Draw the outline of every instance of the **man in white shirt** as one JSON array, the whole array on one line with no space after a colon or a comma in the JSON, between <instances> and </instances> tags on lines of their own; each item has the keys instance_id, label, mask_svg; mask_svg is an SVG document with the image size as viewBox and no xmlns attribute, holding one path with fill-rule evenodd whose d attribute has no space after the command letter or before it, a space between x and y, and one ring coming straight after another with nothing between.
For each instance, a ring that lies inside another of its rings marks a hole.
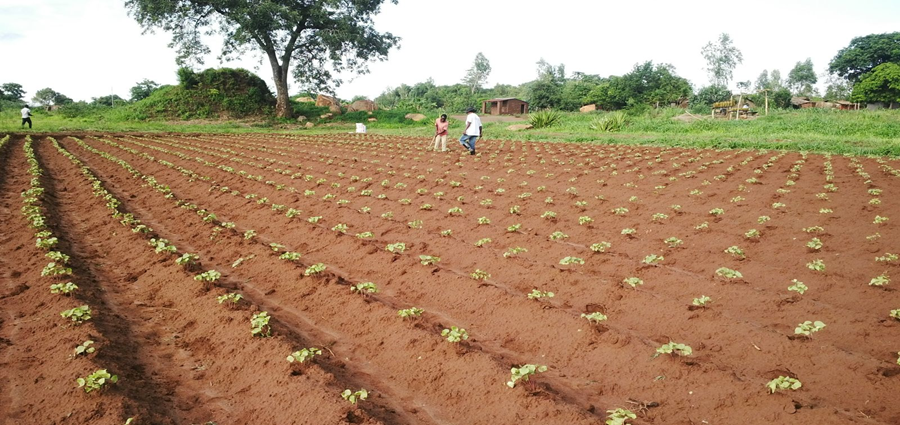
<instances>
[{"instance_id":1,"label":"man in white shirt","mask_svg":"<svg viewBox=\"0 0 900 425\"><path fill-rule=\"evenodd\" d=\"M478 138L482 137L482 124L480 118L475 114L475 110L472 106L466 109L467 116L466 119L466 126L463 134L459 140L462 145L470 151L470 155L475 155L475 145Z\"/></svg>"},{"instance_id":2,"label":"man in white shirt","mask_svg":"<svg viewBox=\"0 0 900 425\"><path fill-rule=\"evenodd\" d=\"M22 121L21 127L22 126L23 128L26 123L29 125L29 129L33 128L32 127L31 114L30 108L29 110L28 105L26 105L21 109Z\"/></svg>"}]
</instances>

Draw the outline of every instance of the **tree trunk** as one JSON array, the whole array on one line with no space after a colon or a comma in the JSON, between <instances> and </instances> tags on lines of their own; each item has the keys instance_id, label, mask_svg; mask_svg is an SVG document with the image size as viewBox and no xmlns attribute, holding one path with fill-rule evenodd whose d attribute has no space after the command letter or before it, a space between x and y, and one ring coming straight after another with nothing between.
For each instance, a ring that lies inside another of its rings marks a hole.
<instances>
[{"instance_id":1,"label":"tree trunk","mask_svg":"<svg viewBox=\"0 0 900 425\"><path fill-rule=\"evenodd\" d=\"M279 64L274 51L268 53L269 60L272 67L274 80L276 89L276 116L279 118L292 118L293 114L292 106L289 97L288 85L287 81L288 77L288 64Z\"/></svg>"}]
</instances>

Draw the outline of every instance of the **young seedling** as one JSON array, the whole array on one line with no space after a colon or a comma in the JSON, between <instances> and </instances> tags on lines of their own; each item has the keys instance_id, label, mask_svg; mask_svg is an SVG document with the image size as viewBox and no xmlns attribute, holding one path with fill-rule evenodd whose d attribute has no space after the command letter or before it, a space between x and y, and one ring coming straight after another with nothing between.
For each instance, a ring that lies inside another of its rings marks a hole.
<instances>
[{"instance_id":1,"label":"young seedling","mask_svg":"<svg viewBox=\"0 0 900 425\"><path fill-rule=\"evenodd\" d=\"M307 219L308 222L315 224L323 217L321 216L312 216Z\"/></svg>"},{"instance_id":2,"label":"young seedling","mask_svg":"<svg viewBox=\"0 0 900 425\"><path fill-rule=\"evenodd\" d=\"M479 217L477 221L478 225L487 225L491 223L490 219L486 217Z\"/></svg>"},{"instance_id":3,"label":"young seedling","mask_svg":"<svg viewBox=\"0 0 900 425\"><path fill-rule=\"evenodd\" d=\"M390 252L398 255L403 253L406 249L406 247L405 243L399 242L395 243L386 245L386 250Z\"/></svg>"},{"instance_id":4,"label":"young seedling","mask_svg":"<svg viewBox=\"0 0 900 425\"><path fill-rule=\"evenodd\" d=\"M68 275L72 275L72 269L61 264L57 264L56 262L49 262L44 268L41 273L41 276L46 277Z\"/></svg>"},{"instance_id":5,"label":"young seedling","mask_svg":"<svg viewBox=\"0 0 900 425\"><path fill-rule=\"evenodd\" d=\"M259 313L254 314L251 319L251 336L267 337L271 336L271 328L269 324L270 317L267 312L264 311Z\"/></svg>"},{"instance_id":6,"label":"young seedling","mask_svg":"<svg viewBox=\"0 0 900 425\"><path fill-rule=\"evenodd\" d=\"M720 208L715 208L711 210L710 209L709 214L710 214L717 217L722 215L725 213L724 209Z\"/></svg>"},{"instance_id":7,"label":"young seedling","mask_svg":"<svg viewBox=\"0 0 900 425\"><path fill-rule=\"evenodd\" d=\"M551 211L546 211L539 217L550 220L555 220L557 216L557 214L555 212Z\"/></svg>"},{"instance_id":8,"label":"young seedling","mask_svg":"<svg viewBox=\"0 0 900 425\"><path fill-rule=\"evenodd\" d=\"M451 326L451 328L442 330L441 336L446 337L449 342L454 343L458 343L462 340L468 340L468 334L466 330L455 326Z\"/></svg>"},{"instance_id":9,"label":"young seedling","mask_svg":"<svg viewBox=\"0 0 900 425\"><path fill-rule=\"evenodd\" d=\"M882 287L890 283L890 279L886 271L880 275L876 277L871 279L869 283L870 286L875 286Z\"/></svg>"},{"instance_id":10,"label":"young seedling","mask_svg":"<svg viewBox=\"0 0 900 425\"><path fill-rule=\"evenodd\" d=\"M549 235L549 239L554 241L568 238L568 235L560 231L556 231Z\"/></svg>"},{"instance_id":11,"label":"young seedling","mask_svg":"<svg viewBox=\"0 0 900 425\"><path fill-rule=\"evenodd\" d=\"M199 255L190 253L186 253L179 257L175 260L176 264L180 265L187 269L192 267L194 265L199 261Z\"/></svg>"},{"instance_id":12,"label":"young seedling","mask_svg":"<svg viewBox=\"0 0 900 425\"><path fill-rule=\"evenodd\" d=\"M244 239L246 240L250 240L256 236L257 234L255 230L254 230L251 229L244 232Z\"/></svg>"},{"instance_id":13,"label":"young seedling","mask_svg":"<svg viewBox=\"0 0 900 425\"><path fill-rule=\"evenodd\" d=\"M478 280L485 280L491 277L491 275L483 270L477 269L470 275L473 279Z\"/></svg>"},{"instance_id":14,"label":"young seedling","mask_svg":"<svg viewBox=\"0 0 900 425\"><path fill-rule=\"evenodd\" d=\"M291 363L298 362L302 364L307 361L311 361L314 357L322 354L322 351L320 349L311 347L312 348L304 348L300 350L296 351L287 357L286 360Z\"/></svg>"},{"instance_id":15,"label":"young seedling","mask_svg":"<svg viewBox=\"0 0 900 425\"><path fill-rule=\"evenodd\" d=\"M453 207L448 210L448 215L461 215L463 214L463 210L459 207Z\"/></svg>"},{"instance_id":16,"label":"young seedling","mask_svg":"<svg viewBox=\"0 0 900 425\"><path fill-rule=\"evenodd\" d=\"M452 235L452 229L448 229L440 232L440 235L443 237L448 237Z\"/></svg>"},{"instance_id":17,"label":"young seedling","mask_svg":"<svg viewBox=\"0 0 900 425\"><path fill-rule=\"evenodd\" d=\"M612 208L611 212L616 215L624 215L628 213L629 211L627 208L623 207L618 207L613 209Z\"/></svg>"},{"instance_id":18,"label":"young seedling","mask_svg":"<svg viewBox=\"0 0 900 425\"><path fill-rule=\"evenodd\" d=\"M724 252L730 254L734 257L742 260L746 258L745 254L742 249L737 246L732 246L724 250Z\"/></svg>"},{"instance_id":19,"label":"young seedling","mask_svg":"<svg viewBox=\"0 0 900 425\"><path fill-rule=\"evenodd\" d=\"M665 344L658 348L657 347L656 353L653 357L657 357L661 354L672 354L680 356L690 356L692 353L692 348L688 345L672 342L670 341L669 343Z\"/></svg>"},{"instance_id":20,"label":"young seedling","mask_svg":"<svg viewBox=\"0 0 900 425\"><path fill-rule=\"evenodd\" d=\"M288 261L297 261L303 256L299 253L295 252L285 252L280 255L279 258L280 259Z\"/></svg>"},{"instance_id":21,"label":"young seedling","mask_svg":"<svg viewBox=\"0 0 900 425\"><path fill-rule=\"evenodd\" d=\"M680 239L676 237L670 237L663 240L663 242L670 248L676 248L681 245L682 245L683 241Z\"/></svg>"},{"instance_id":22,"label":"young seedling","mask_svg":"<svg viewBox=\"0 0 900 425\"><path fill-rule=\"evenodd\" d=\"M568 256L560 260L559 264L564 265L568 265L575 264L579 265L584 264L584 260L580 258L576 257Z\"/></svg>"},{"instance_id":23,"label":"young seedling","mask_svg":"<svg viewBox=\"0 0 900 425\"><path fill-rule=\"evenodd\" d=\"M633 288L635 288L639 285L643 285L643 281L640 278L636 277L628 277L623 280L623 283L629 285Z\"/></svg>"},{"instance_id":24,"label":"young seedling","mask_svg":"<svg viewBox=\"0 0 900 425\"><path fill-rule=\"evenodd\" d=\"M758 239L761 235L761 234L758 230L754 229L750 229L744 234L746 238L751 239Z\"/></svg>"},{"instance_id":25,"label":"young seedling","mask_svg":"<svg viewBox=\"0 0 900 425\"><path fill-rule=\"evenodd\" d=\"M630 238L634 238L636 234L636 230L633 228L624 228L621 232L621 234L626 236Z\"/></svg>"},{"instance_id":26,"label":"young seedling","mask_svg":"<svg viewBox=\"0 0 900 425\"><path fill-rule=\"evenodd\" d=\"M594 220L590 217L588 216L583 216L579 217L579 224L582 225L588 225L592 223L593 223Z\"/></svg>"},{"instance_id":27,"label":"young seedling","mask_svg":"<svg viewBox=\"0 0 900 425\"><path fill-rule=\"evenodd\" d=\"M608 410L607 413L609 413L608 418L605 423L607 425L626 425L629 419L636 419L637 415L629 410L619 408L612 410Z\"/></svg>"},{"instance_id":28,"label":"young seedling","mask_svg":"<svg viewBox=\"0 0 900 425\"><path fill-rule=\"evenodd\" d=\"M226 302L232 303L229 305L236 305L244 297L240 294L234 293L229 293L217 297L218 304L222 304Z\"/></svg>"},{"instance_id":29,"label":"young seedling","mask_svg":"<svg viewBox=\"0 0 900 425\"><path fill-rule=\"evenodd\" d=\"M900 320L900 309L896 309L891 311L889 316L895 319Z\"/></svg>"},{"instance_id":30,"label":"young seedling","mask_svg":"<svg viewBox=\"0 0 900 425\"><path fill-rule=\"evenodd\" d=\"M663 256L654 254L649 254L651 255L646 256L642 261L643 264L650 265L655 265L663 261L664 257Z\"/></svg>"},{"instance_id":31,"label":"young seedling","mask_svg":"<svg viewBox=\"0 0 900 425\"><path fill-rule=\"evenodd\" d=\"M318 263L316 264L310 265L304 272L304 276L313 276L318 274L326 270L326 266L322 263Z\"/></svg>"},{"instance_id":32,"label":"young seedling","mask_svg":"<svg viewBox=\"0 0 900 425\"><path fill-rule=\"evenodd\" d=\"M886 223L889 219L888 217L876 216L873 222L875 223L873 224L881 224Z\"/></svg>"},{"instance_id":33,"label":"young seedling","mask_svg":"<svg viewBox=\"0 0 900 425\"><path fill-rule=\"evenodd\" d=\"M353 392L349 389L345 389L341 394L342 398L349 401L352 404L356 404L360 400L366 400L368 396L368 391L364 389L358 390L360 391Z\"/></svg>"},{"instance_id":34,"label":"young seedling","mask_svg":"<svg viewBox=\"0 0 900 425\"><path fill-rule=\"evenodd\" d=\"M802 383L798 380L792 377L780 376L765 384L769 390L771 394L781 391L790 390L796 390L802 387Z\"/></svg>"},{"instance_id":35,"label":"young seedling","mask_svg":"<svg viewBox=\"0 0 900 425\"><path fill-rule=\"evenodd\" d=\"M480 247L484 246L484 245L492 242L491 238L482 238L475 242L474 244L476 247Z\"/></svg>"},{"instance_id":36,"label":"young seedling","mask_svg":"<svg viewBox=\"0 0 900 425\"><path fill-rule=\"evenodd\" d=\"M547 292L539 291L538 289L534 289L526 296L530 299L551 298L552 298L556 295L552 292Z\"/></svg>"},{"instance_id":37,"label":"young seedling","mask_svg":"<svg viewBox=\"0 0 900 425\"><path fill-rule=\"evenodd\" d=\"M599 312L593 312L588 314L582 313L580 317L587 319L590 323L597 324L608 319L607 316Z\"/></svg>"},{"instance_id":38,"label":"young seedling","mask_svg":"<svg viewBox=\"0 0 900 425\"><path fill-rule=\"evenodd\" d=\"M77 324L80 324L87 320L91 319L91 308L87 305L82 305L84 306L77 307L64 311L60 313L63 318L68 318Z\"/></svg>"},{"instance_id":39,"label":"young seedling","mask_svg":"<svg viewBox=\"0 0 900 425\"><path fill-rule=\"evenodd\" d=\"M78 289L78 286L71 282L53 284L49 287L52 294L60 294L67 295L74 291Z\"/></svg>"},{"instance_id":40,"label":"young seedling","mask_svg":"<svg viewBox=\"0 0 900 425\"><path fill-rule=\"evenodd\" d=\"M527 252L527 248L517 247L511 247L502 255L506 258L510 258L515 256L520 253Z\"/></svg>"},{"instance_id":41,"label":"young seedling","mask_svg":"<svg viewBox=\"0 0 900 425\"><path fill-rule=\"evenodd\" d=\"M517 232L521 228L521 224L514 224L512 225L507 227L507 231L510 232Z\"/></svg>"},{"instance_id":42,"label":"young seedling","mask_svg":"<svg viewBox=\"0 0 900 425\"><path fill-rule=\"evenodd\" d=\"M814 238L807 242L806 245L807 247L812 250L816 251L820 250L823 246L823 244L819 238Z\"/></svg>"},{"instance_id":43,"label":"young seedling","mask_svg":"<svg viewBox=\"0 0 900 425\"><path fill-rule=\"evenodd\" d=\"M511 379L506 384L509 388L514 388L517 381L521 380L524 382L528 382L531 376L537 373L542 373L549 369L545 365L525 364L517 368L515 367L511 368Z\"/></svg>"},{"instance_id":44,"label":"young seedling","mask_svg":"<svg viewBox=\"0 0 900 425\"><path fill-rule=\"evenodd\" d=\"M216 281L221 277L221 273L215 270L210 270L194 276L194 280L203 282L212 283Z\"/></svg>"},{"instance_id":45,"label":"young seedling","mask_svg":"<svg viewBox=\"0 0 900 425\"><path fill-rule=\"evenodd\" d=\"M741 273L738 271L723 267L716 270L716 275L729 279L739 279L743 277Z\"/></svg>"},{"instance_id":46,"label":"young seedling","mask_svg":"<svg viewBox=\"0 0 900 425\"><path fill-rule=\"evenodd\" d=\"M415 307L410 307L412 308L398 310L398 316L404 319L411 318L416 318L420 316L424 311L423 309Z\"/></svg>"},{"instance_id":47,"label":"young seedling","mask_svg":"<svg viewBox=\"0 0 900 425\"><path fill-rule=\"evenodd\" d=\"M377 287L374 283L370 282L359 283L351 286L351 292L357 292L365 295L372 294L380 292Z\"/></svg>"},{"instance_id":48,"label":"young seedling","mask_svg":"<svg viewBox=\"0 0 900 425\"><path fill-rule=\"evenodd\" d=\"M704 222L694 227L697 230L706 230L709 228L709 224L708 222Z\"/></svg>"},{"instance_id":49,"label":"young seedling","mask_svg":"<svg viewBox=\"0 0 900 425\"><path fill-rule=\"evenodd\" d=\"M771 220L772 219L768 216L759 216L757 220L758 224L763 224Z\"/></svg>"},{"instance_id":50,"label":"young seedling","mask_svg":"<svg viewBox=\"0 0 900 425\"><path fill-rule=\"evenodd\" d=\"M896 254L889 253L885 253L885 255L874 258L876 262L892 262L897 261L900 257Z\"/></svg>"},{"instance_id":51,"label":"young seedling","mask_svg":"<svg viewBox=\"0 0 900 425\"><path fill-rule=\"evenodd\" d=\"M95 343L91 340L87 340L79 345L74 349L74 356L76 357L80 355L86 355L94 352L96 348L91 346Z\"/></svg>"},{"instance_id":52,"label":"young seedling","mask_svg":"<svg viewBox=\"0 0 900 425\"><path fill-rule=\"evenodd\" d=\"M792 279L792 281L793 285L792 285L787 288L789 291L793 291L797 292L802 295L803 294L808 290L808 288L803 282L799 281L796 279Z\"/></svg>"},{"instance_id":53,"label":"young seedling","mask_svg":"<svg viewBox=\"0 0 900 425\"><path fill-rule=\"evenodd\" d=\"M797 326L795 329L795 335L800 335L808 337L811 337L811 334L819 331L826 326L823 322L819 321L811 322L813 321L805 321Z\"/></svg>"},{"instance_id":54,"label":"young seedling","mask_svg":"<svg viewBox=\"0 0 900 425\"><path fill-rule=\"evenodd\" d=\"M808 263L807 262L807 267L812 270L820 272L824 272L825 270L825 265L823 260L819 259L816 259Z\"/></svg>"},{"instance_id":55,"label":"young seedling","mask_svg":"<svg viewBox=\"0 0 900 425\"><path fill-rule=\"evenodd\" d=\"M711 298L707 296L703 295L702 295L698 298L694 298L692 302L692 305L697 307L704 308L705 308L707 304L711 302Z\"/></svg>"},{"instance_id":56,"label":"young seedling","mask_svg":"<svg viewBox=\"0 0 900 425\"><path fill-rule=\"evenodd\" d=\"M116 383L118 379L118 376L109 374L106 369L101 369L83 378L79 378L76 380L79 388L84 388L86 393L90 393L91 391L100 390L108 383Z\"/></svg>"},{"instance_id":57,"label":"young seedling","mask_svg":"<svg viewBox=\"0 0 900 425\"><path fill-rule=\"evenodd\" d=\"M334 226L333 226L331 230L337 232L342 233L346 233L347 229L348 231L348 226L343 223L339 223Z\"/></svg>"},{"instance_id":58,"label":"young seedling","mask_svg":"<svg viewBox=\"0 0 900 425\"><path fill-rule=\"evenodd\" d=\"M591 245L590 248L593 252L602 253L604 252L611 247L611 243L603 241L604 242L596 243Z\"/></svg>"}]
</instances>

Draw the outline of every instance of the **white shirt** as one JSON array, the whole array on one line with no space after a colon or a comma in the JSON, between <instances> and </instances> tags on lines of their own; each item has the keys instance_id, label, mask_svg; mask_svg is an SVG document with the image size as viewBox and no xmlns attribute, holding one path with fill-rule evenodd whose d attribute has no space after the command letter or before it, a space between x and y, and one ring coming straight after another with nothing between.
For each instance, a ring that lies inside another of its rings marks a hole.
<instances>
[{"instance_id":1,"label":"white shirt","mask_svg":"<svg viewBox=\"0 0 900 425\"><path fill-rule=\"evenodd\" d=\"M29 118L30 116L30 109L27 107L23 107L21 111L22 116L23 120L25 118Z\"/></svg>"},{"instance_id":2,"label":"white shirt","mask_svg":"<svg viewBox=\"0 0 900 425\"><path fill-rule=\"evenodd\" d=\"M473 136L480 136L482 124L480 118L474 113L469 113L466 118L467 128L464 135Z\"/></svg>"}]
</instances>

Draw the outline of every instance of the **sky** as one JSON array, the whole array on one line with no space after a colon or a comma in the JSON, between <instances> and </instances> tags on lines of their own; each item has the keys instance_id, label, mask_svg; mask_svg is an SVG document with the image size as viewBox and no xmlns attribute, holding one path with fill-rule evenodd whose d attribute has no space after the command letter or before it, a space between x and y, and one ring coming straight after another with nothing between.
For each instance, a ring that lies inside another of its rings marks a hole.
<instances>
[{"instance_id":1,"label":"sky","mask_svg":"<svg viewBox=\"0 0 900 425\"><path fill-rule=\"evenodd\" d=\"M784 79L797 62L811 58L822 85L828 62L856 36L900 31L900 0L757 0L744 2L681 0L608 1L604 0L556 0L548 2L529 0L400 0L396 5L387 0L375 20L376 29L401 37L400 47L391 51L386 61L371 63L368 75L345 75L346 82L335 91L344 100L358 95L374 98L387 89L405 83L411 85L431 79L439 86L459 83L480 51L488 58L492 68L486 87L500 83L516 85L535 79L540 58L554 65L564 64L567 73L580 72L604 76L628 73L637 62L670 63L697 88L710 84L700 49L726 32L743 55L743 62L736 67L733 81L755 80L763 70L779 69ZM127 12L122 0L0 0L0 84L11 82L22 84L29 102L36 91L48 87L76 100L88 100L113 93L129 99L131 86L147 78L160 84L177 84L175 51L168 47L172 35L160 32L146 33ZM222 41L210 37L211 54L203 67L242 67L255 72L273 88L270 64L253 55L222 64L216 59ZM298 84L291 84L291 93L300 92Z\"/></svg>"}]
</instances>

